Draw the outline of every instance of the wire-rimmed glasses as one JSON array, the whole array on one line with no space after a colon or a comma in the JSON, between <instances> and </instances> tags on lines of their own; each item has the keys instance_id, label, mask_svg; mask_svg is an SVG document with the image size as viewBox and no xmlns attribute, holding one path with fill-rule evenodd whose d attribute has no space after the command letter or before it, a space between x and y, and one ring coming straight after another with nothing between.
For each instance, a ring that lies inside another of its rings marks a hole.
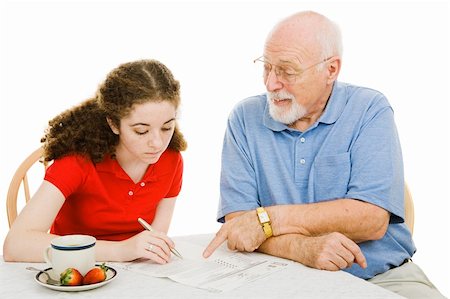
<instances>
[{"instance_id":1,"label":"wire-rimmed glasses","mask_svg":"<svg viewBox=\"0 0 450 299\"><path fill-rule=\"evenodd\" d=\"M303 75L306 71L322 63L326 62L333 57L329 57L318 62L308 67L301 70L297 69L292 66L288 65L276 65L266 61L264 56L260 56L253 61L255 64L262 63L263 65L263 74L264 82L267 82L270 73L273 68L277 80L284 84L295 84L297 79Z\"/></svg>"}]
</instances>

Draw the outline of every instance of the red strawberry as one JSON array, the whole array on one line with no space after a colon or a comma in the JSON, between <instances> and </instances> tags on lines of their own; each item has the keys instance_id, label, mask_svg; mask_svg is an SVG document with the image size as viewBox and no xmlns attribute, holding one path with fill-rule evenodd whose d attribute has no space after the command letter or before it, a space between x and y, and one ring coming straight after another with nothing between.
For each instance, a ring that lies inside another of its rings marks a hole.
<instances>
[{"instance_id":1,"label":"red strawberry","mask_svg":"<svg viewBox=\"0 0 450 299\"><path fill-rule=\"evenodd\" d=\"M63 272L61 273L60 278L60 282L62 285L71 286L76 286L81 285L83 281L83 277L79 271L77 269L73 268L68 268Z\"/></svg>"},{"instance_id":2,"label":"red strawberry","mask_svg":"<svg viewBox=\"0 0 450 299\"><path fill-rule=\"evenodd\" d=\"M108 269L104 262L103 264L88 271L88 273L84 276L83 280L83 284L87 285L88 284L92 284L104 281L106 279L107 275L106 273Z\"/></svg>"}]
</instances>

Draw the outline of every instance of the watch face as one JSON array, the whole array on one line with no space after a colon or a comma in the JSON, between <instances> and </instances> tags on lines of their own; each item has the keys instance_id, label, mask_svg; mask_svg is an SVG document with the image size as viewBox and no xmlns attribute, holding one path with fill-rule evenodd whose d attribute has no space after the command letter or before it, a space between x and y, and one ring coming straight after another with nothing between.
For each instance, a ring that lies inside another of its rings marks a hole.
<instances>
[{"instance_id":1,"label":"watch face","mask_svg":"<svg viewBox=\"0 0 450 299\"><path fill-rule=\"evenodd\" d=\"M267 213L265 212L266 213L262 213L258 214L259 218L261 223L269 222L270 221Z\"/></svg>"}]
</instances>

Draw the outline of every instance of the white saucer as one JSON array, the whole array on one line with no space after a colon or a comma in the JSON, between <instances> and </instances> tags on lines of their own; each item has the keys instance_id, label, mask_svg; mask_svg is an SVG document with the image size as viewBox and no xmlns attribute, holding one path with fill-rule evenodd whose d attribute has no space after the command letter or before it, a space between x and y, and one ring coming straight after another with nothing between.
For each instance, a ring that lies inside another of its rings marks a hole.
<instances>
[{"instance_id":1,"label":"white saucer","mask_svg":"<svg viewBox=\"0 0 450 299\"><path fill-rule=\"evenodd\" d=\"M53 285L46 283L47 279L47 275L43 271L48 271L53 268L48 268L36 274L35 279L37 283L43 286L53 290L70 292L71 291L84 291L94 289L105 285L115 279L117 275L117 271L111 267L107 266L108 268L107 273L106 271L107 276L105 280L101 282L93 284L76 286L63 286Z\"/></svg>"}]
</instances>

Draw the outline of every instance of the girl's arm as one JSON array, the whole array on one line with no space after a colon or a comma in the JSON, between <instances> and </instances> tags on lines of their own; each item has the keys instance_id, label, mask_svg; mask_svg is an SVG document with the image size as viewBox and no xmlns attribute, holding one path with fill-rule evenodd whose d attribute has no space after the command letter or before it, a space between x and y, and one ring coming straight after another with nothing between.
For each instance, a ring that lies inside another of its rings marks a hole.
<instances>
[{"instance_id":1,"label":"girl's arm","mask_svg":"<svg viewBox=\"0 0 450 299\"><path fill-rule=\"evenodd\" d=\"M12 225L5 240L3 248L4 261L43 262L43 252L50 244L50 240L57 236L48 233L52 223L63 204L65 199L63 194L52 184L44 180L35 194L25 206L20 213Z\"/></svg>"},{"instance_id":2,"label":"girl's arm","mask_svg":"<svg viewBox=\"0 0 450 299\"><path fill-rule=\"evenodd\" d=\"M177 197L173 197L171 198L165 198L160 201L157 208L155 217L152 223L152 227L157 231L163 232L167 235L169 228L171 222L174 209L176 200Z\"/></svg>"}]
</instances>

